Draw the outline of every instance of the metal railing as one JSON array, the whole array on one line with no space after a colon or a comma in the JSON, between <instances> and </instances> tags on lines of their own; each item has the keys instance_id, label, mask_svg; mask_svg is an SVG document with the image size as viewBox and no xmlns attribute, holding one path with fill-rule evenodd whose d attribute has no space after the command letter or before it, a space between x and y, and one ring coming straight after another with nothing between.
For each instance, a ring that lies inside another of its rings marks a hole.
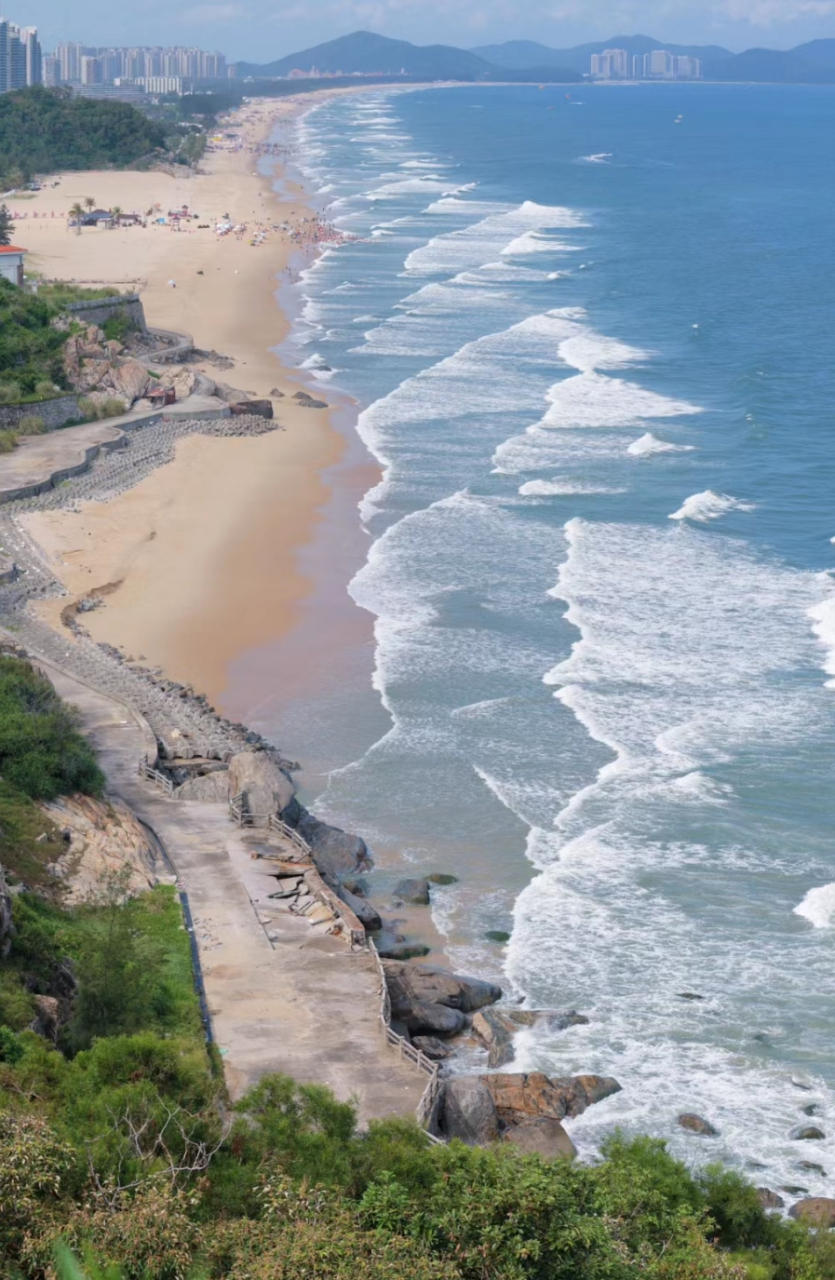
<instances>
[{"instance_id":1,"label":"metal railing","mask_svg":"<svg viewBox=\"0 0 835 1280\"><path fill-rule=\"evenodd\" d=\"M429 1080L416 1108L416 1116L428 1139L433 1145L443 1145L445 1140L430 1132L429 1127L442 1085L439 1066L391 1027L391 1001L383 966L375 947L368 948L374 957L380 982L380 1003L379 1022L387 1045L397 1048L400 1056L428 1076Z\"/></svg>"},{"instance_id":2,"label":"metal railing","mask_svg":"<svg viewBox=\"0 0 835 1280\"><path fill-rule=\"evenodd\" d=\"M173 797L175 793L175 784L172 780L150 764L146 756L139 761L138 770L139 776L150 781L170 797Z\"/></svg>"}]
</instances>

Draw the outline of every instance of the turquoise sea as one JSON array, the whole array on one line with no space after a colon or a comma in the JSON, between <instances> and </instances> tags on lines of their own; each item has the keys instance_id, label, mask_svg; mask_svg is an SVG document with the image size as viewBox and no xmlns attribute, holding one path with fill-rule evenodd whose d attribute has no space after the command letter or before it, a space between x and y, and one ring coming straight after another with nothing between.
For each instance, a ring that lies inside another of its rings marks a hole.
<instances>
[{"instance_id":1,"label":"turquoise sea","mask_svg":"<svg viewBox=\"0 0 835 1280\"><path fill-rule=\"evenodd\" d=\"M300 314L291 348L313 378L362 406L356 430L385 473L347 520L364 529L366 561L345 588L374 621L375 651L346 670L337 697L305 716L278 717L265 702L259 726L325 776L307 795L323 815L366 836L387 875L442 868L461 880L435 895L433 914L454 964L500 978L510 996L532 1007L581 1010L591 1021L555 1035L529 1031L517 1040L517 1069L614 1074L624 1090L570 1124L584 1155L616 1124L665 1137L688 1160L730 1159L762 1182L829 1194L835 1174L835 843L832 776L835 741L835 365L832 334L835 317L835 92L831 88L668 85L628 87L487 87L371 92L330 101L308 112L296 126L296 163L330 219L356 239L310 265L294 289ZM697 1111L720 1130L713 1141L684 1133L674 1123L680 1111ZM800 1143L789 1136L812 1106L826 1139ZM511 933L506 947L484 938L489 929Z\"/></svg>"}]
</instances>

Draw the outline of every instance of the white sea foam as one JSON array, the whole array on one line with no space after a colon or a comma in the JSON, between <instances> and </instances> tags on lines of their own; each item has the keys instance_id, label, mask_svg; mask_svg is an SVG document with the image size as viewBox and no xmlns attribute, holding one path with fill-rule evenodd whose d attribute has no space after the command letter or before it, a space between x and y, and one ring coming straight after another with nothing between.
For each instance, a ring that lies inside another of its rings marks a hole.
<instances>
[{"instance_id":1,"label":"white sea foam","mask_svg":"<svg viewBox=\"0 0 835 1280\"><path fill-rule=\"evenodd\" d=\"M600 153L580 157L581 161L591 164L606 164L612 157L612 153Z\"/></svg>"},{"instance_id":2,"label":"white sea foam","mask_svg":"<svg viewBox=\"0 0 835 1280\"><path fill-rule=\"evenodd\" d=\"M548 392L550 407L543 417L541 425L550 428L620 428L638 425L648 418L676 417L701 412L697 406L652 392L634 383L609 377L590 371L555 384Z\"/></svg>"},{"instance_id":3,"label":"white sea foam","mask_svg":"<svg viewBox=\"0 0 835 1280\"><path fill-rule=\"evenodd\" d=\"M820 642L828 650L827 655L822 665L825 672L833 678L826 682L826 688L835 688L835 595L829 593L826 598L812 607L807 613L812 623L812 630ZM821 575L822 585L828 581L825 576ZM827 588L832 591L831 582Z\"/></svg>"},{"instance_id":4,"label":"white sea foam","mask_svg":"<svg viewBox=\"0 0 835 1280\"><path fill-rule=\"evenodd\" d=\"M514 239L502 248L501 252L503 256L511 257L544 252L558 252L577 251L581 246L574 245L530 231Z\"/></svg>"},{"instance_id":5,"label":"white sea foam","mask_svg":"<svg viewBox=\"0 0 835 1280\"><path fill-rule=\"evenodd\" d=\"M555 478L551 480L532 480L521 485L518 491L521 496L559 496L582 495L611 494L624 493L623 489L593 485L580 480L564 479Z\"/></svg>"},{"instance_id":6,"label":"white sea foam","mask_svg":"<svg viewBox=\"0 0 835 1280\"><path fill-rule=\"evenodd\" d=\"M527 202L514 209L492 213L467 227L435 237L409 255L405 264L405 271L415 274L438 274L444 272L454 273L496 259L516 240L521 240L526 233L554 229L572 229L583 225L580 217L574 211L559 207L550 208ZM555 241L550 241L550 248L560 247ZM444 211L450 211L444 200Z\"/></svg>"},{"instance_id":7,"label":"white sea foam","mask_svg":"<svg viewBox=\"0 0 835 1280\"><path fill-rule=\"evenodd\" d=\"M692 451L695 446L674 444L662 440L651 433L646 433L638 439L632 442L625 451L632 456L651 456L659 453Z\"/></svg>"},{"instance_id":8,"label":"white sea foam","mask_svg":"<svg viewBox=\"0 0 835 1280\"><path fill-rule=\"evenodd\" d=\"M809 890L801 902L793 909L794 913L807 919L814 927L819 929L832 927L835 923L835 882Z\"/></svg>"},{"instance_id":9,"label":"white sea foam","mask_svg":"<svg viewBox=\"0 0 835 1280\"><path fill-rule=\"evenodd\" d=\"M686 499L678 510L670 514L669 519L676 520L686 519L702 523L718 519L731 511L753 511L756 505L725 494L717 493L711 490L706 490L692 495Z\"/></svg>"}]
</instances>

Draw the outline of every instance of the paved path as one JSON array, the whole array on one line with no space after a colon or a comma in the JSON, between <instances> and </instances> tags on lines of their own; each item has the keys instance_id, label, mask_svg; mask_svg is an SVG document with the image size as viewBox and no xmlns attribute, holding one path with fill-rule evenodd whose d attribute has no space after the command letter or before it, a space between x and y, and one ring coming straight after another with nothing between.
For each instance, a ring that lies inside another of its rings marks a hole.
<instances>
[{"instance_id":1,"label":"paved path","mask_svg":"<svg viewBox=\"0 0 835 1280\"><path fill-rule=\"evenodd\" d=\"M277 908L267 896L276 886L269 863L252 855L271 851L265 834L241 831L230 822L225 806L169 799L137 776L137 761L150 748L148 727L123 704L98 692L44 660L42 665L61 697L80 709L83 729L94 745L112 791L121 796L158 836L189 898L215 1040L222 1051L229 1092L236 1098L267 1072L286 1072L298 1080L329 1085L340 1099L357 1098L360 1121L393 1114L413 1114L428 1078L401 1060L382 1041L378 1019L380 1000L377 965L369 952L350 953L344 942Z\"/></svg>"}]
</instances>

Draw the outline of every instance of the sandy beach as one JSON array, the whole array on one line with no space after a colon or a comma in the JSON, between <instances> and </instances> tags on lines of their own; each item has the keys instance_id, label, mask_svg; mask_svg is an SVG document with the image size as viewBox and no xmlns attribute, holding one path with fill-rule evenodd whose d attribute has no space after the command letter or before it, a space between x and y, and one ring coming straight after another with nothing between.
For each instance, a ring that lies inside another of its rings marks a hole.
<instances>
[{"instance_id":1,"label":"sandy beach","mask_svg":"<svg viewBox=\"0 0 835 1280\"><path fill-rule=\"evenodd\" d=\"M47 512L26 516L26 524L73 597L109 585L104 606L88 616L90 633L192 684L222 706L230 662L238 655L284 635L311 583L297 570L295 551L310 541L328 490L321 473L340 459L345 445L326 411L299 407L290 398L304 383L271 352L285 337L289 326L274 297L280 276L299 251L309 254L326 234L300 196L281 199L271 189L280 161L269 155L269 173L259 174L260 148L276 123L311 107L312 98L247 103L223 123L222 133L238 135L213 146L201 162L202 173L184 179L161 172L101 172L58 175L30 200L9 199L12 211L27 214L15 224L14 241L29 250L27 268L47 278L113 284L140 292L149 325L191 334L198 349L219 352L235 362L221 377L250 394L266 398L277 388L276 417L282 429L256 439L222 439L193 436L179 442L175 459L111 502L83 504L80 512ZM98 207L155 214L146 225L76 231L66 223L69 207L89 196ZM65 600L43 602L40 614L58 627ZM199 216L178 225L154 221L184 206ZM248 231L219 237L214 226L227 215ZM256 226L264 230L260 243L251 243Z\"/></svg>"}]
</instances>

